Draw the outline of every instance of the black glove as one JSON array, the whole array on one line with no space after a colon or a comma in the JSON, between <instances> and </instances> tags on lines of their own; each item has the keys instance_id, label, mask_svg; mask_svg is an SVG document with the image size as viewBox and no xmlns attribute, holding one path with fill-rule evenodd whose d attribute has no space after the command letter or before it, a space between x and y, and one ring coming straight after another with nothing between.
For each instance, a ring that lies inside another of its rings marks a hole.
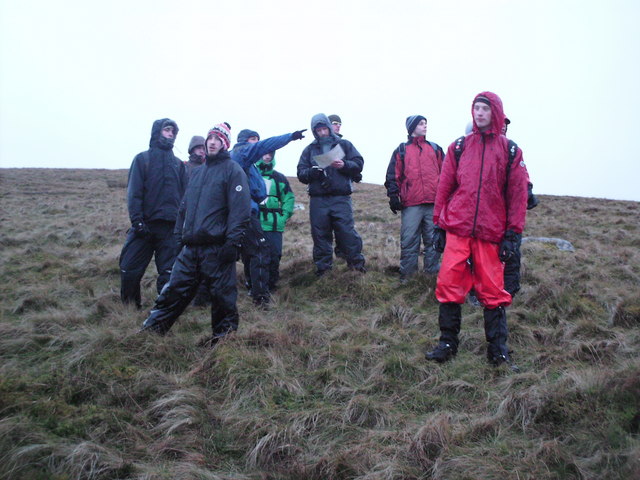
<instances>
[{"instance_id":1,"label":"black glove","mask_svg":"<svg viewBox=\"0 0 640 480\"><path fill-rule=\"evenodd\" d=\"M143 221L139 221L132 224L132 229L133 231L135 236L140 238L144 238L150 235L151 235L151 231L149 229Z\"/></svg>"},{"instance_id":2,"label":"black glove","mask_svg":"<svg viewBox=\"0 0 640 480\"><path fill-rule=\"evenodd\" d=\"M361 173L357 173L357 174L352 175L352 181L356 183L360 183L362 181L362 177L363 178Z\"/></svg>"},{"instance_id":3,"label":"black glove","mask_svg":"<svg viewBox=\"0 0 640 480\"><path fill-rule=\"evenodd\" d=\"M394 215L398 213L397 212L402 210L403 206L399 196L395 195L389 198L389 206Z\"/></svg>"},{"instance_id":4,"label":"black glove","mask_svg":"<svg viewBox=\"0 0 640 480\"><path fill-rule=\"evenodd\" d=\"M532 190L533 185L529 182L528 186L527 211L534 208L538 205L539 201L537 197L535 195Z\"/></svg>"},{"instance_id":5,"label":"black glove","mask_svg":"<svg viewBox=\"0 0 640 480\"><path fill-rule=\"evenodd\" d=\"M303 134L307 129L303 129L303 130L296 131L292 133L292 140L299 140L303 138L305 138Z\"/></svg>"},{"instance_id":6,"label":"black glove","mask_svg":"<svg viewBox=\"0 0 640 480\"><path fill-rule=\"evenodd\" d=\"M505 234L504 238L500 244L499 249L499 257L502 262L505 262L515 255L519 247L521 240L521 235L516 233L512 230L508 230Z\"/></svg>"},{"instance_id":7,"label":"black glove","mask_svg":"<svg viewBox=\"0 0 640 480\"><path fill-rule=\"evenodd\" d=\"M238 252L239 250L237 245L231 242L225 242L221 248L218 254L218 258L221 263L232 263L236 261L238 256Z\"/></svg>"},{"instance_id":8,"label":"black glove","mask_svg":"<svg viewBox=\"0 0 640 480\"><path fill-rule=\"evenodd\" d=\"M323 169L321 167L317 166L313 166L310 173L310 178L313 180L322 180L325 178L325 174Z\"/></svg>"},{"instance_id":9,"label":"black glove","mask_svg":"<svg viewBox=\"0 0 640 480\"><path fill-rule=\"evenodd\" d=\"M443 253L445 249L446 241L446 231L439 227L435 226L433 230L432 239L432 246L435 251L439 253Z\"/></svg>"}]
</instances>

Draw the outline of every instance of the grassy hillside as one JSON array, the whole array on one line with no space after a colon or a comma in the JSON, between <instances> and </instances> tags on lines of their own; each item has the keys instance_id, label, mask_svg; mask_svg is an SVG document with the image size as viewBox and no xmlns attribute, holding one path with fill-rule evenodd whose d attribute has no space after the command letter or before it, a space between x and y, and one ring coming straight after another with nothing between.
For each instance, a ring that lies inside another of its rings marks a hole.
<instances>
[{"instance_id":1,"label":"grassy hillside","mask_svg":"<svg viewBox=\"0 0 640 480\"><path fill-rule=\"evenodd\" d=\"M0 287L0 478L25 480L118 479L291 479L640 479L640 203L541 195L541 205L529 213L525 236L565 238L574 244L575 252L560 251L554 244L532 242L523 246L523 289L508 312L514 358L523 371L517 374L486 365L481 309L464 305L460 353L450 364L426 363L423 351L437 340L437 304L434 297L435 278L419 276L404 286L398 281L400 219L389 212L383 186L358 185L353 197L358 229L364 241L369 273L352 273L339 261L333 272L319 279L313 275L308 210L296 212L286 233L281 288L270 311L257 310L240 288L241 330L211 350L196 345L210 330L208 309L189 308L166 338L136 333L155 297L154 267L144 278L143 312L120 305L118 258L128 224L125 201L126 171L88 170L2 169L1 174ZM290 179L299 203L308 207L308 199L297 179Z\"/></svg>"}]
</instances>

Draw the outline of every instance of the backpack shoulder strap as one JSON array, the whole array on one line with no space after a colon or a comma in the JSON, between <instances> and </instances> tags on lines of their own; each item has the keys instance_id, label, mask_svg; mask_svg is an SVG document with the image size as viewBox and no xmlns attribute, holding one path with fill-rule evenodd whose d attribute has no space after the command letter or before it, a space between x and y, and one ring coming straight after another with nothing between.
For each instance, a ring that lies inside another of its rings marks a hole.
<instances>
[{"instance_id":1,"label":"backpack shoulder strap","mask_svg":"<svg viewBox=\"0 0 640 480\"><path fill-rule=\"evenodd\" d=\"M404 162L405 155L406 151L406 144L407 143L403 142L399 144L398 148L398 152L402 161Z\"/></svg>"},{"instance_id":2,"label":"backpack shoulder strap","mask_svg":"<svg viewBox=\"0 0 640 480\"><path fill-rule=\"evenodd\" d=\"M517 145L513 140L509 140L508 143L509 161L508 159L507 171L509 171L517 153L518 146Z\"/></svg>"},{"instance_id":3,"label":"backpack shoulder strap","mask_svg":"<svg viewBox=\"0 0 640 480\"><path fill-rule=\"evenodd\" d=\"M510 174L511 167L516 156L518 147L516 143L512 140L508 140L508 160L506 168L506 175L504 191L506 196Z\"/></svg>"},{"instance_id":4,"label":"backpack shoulder strap","mask_svg":"<svg viewBox=\"0 0 640 480\"><path fill-rule=\"evenodd\" d=\"M459 162L462 154L464 150L464 146L465 136L462 136L455 140L454 154L456 159L456 168L459 164Z\"/></svg>"}]
</instances>

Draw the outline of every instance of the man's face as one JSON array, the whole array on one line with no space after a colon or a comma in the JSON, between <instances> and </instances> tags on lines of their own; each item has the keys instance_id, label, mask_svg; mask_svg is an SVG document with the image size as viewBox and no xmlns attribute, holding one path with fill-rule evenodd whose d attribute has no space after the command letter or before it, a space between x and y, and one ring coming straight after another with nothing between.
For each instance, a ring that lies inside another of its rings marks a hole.
<instances>
[{"instance_id":1,"label":"man's face","mask_svg":"<svg viewBox=\"0 0 640 480\"><path fill-rule=\"evenodd\" d=\"M271 153L267 153L263 155L262 160L264 164L269 164L271 163L273 159L273 155Z\"/></svg>"},{"instance_id":2,"label":"man's face","mask_svg":"<svg viewBox=\"0 0 640 480\"><path fill-rule=\"evenodd\" d=\"M474 120L480 131L484 131L490 127L491 123L491 107L485 103L481 102L476 102L473 106L473 116Z\"/></svg>"},{"instance_id":3,"label":"man's face","mask_svg":"<svg viewBox=\"0 0 640 480\"><path fill-rule=\"evenodd\" d=\"M337 121L333 121L332 124L332 128L334 133L339 134L340 132L341 127L341 123Z\"/></svg>"},{"instance_id":4,"label":"man's face","mask_svg":"<svg viewBox=\"0 0 640 480\"><path fill-rule=\"evenodd\" d=\"M174 127L169 125L169 126L164 127L161 132L162 136L165 138L173 139L175 136Z\"/></svg>"},{"instance_id":5,"label":"man's face","mask_svg":"<svg viewBox=\"0 0 640 480\"><path fill-rule=\"evenodd\" d=\"M201 145L199 146L197 146L192 149L192 155L202 158L204 158L205 154L205 147Z\"/></svg>"},{"instance_id":6,"label":"man's face","mask_svg":"<svg viewBox=\"0 0 640 480\"><path fill-rule=\"evenodd\" d=\"M324 126L322 126L315 129L316 135L320 138L328 137L330 134L329 128Z\"/></svg>"},{"instance_id":7,"label":"man's face","mask_svg":"<svg viewBox=\"0 0 640 480\"><path fill-rule=\"evenodd\" d=\"M417 137L422 136L426 136L427 130L427 121L425 120L421 120L415 128L412 134L412 135Z\"/></svg>"},{"instance_id":8,"label":"man's face","mask_svg":"<svg viewBox=\"0 0 640 480\"><path fill-rule=\"evenodd\" d=\"M259 139L257 136L252 136L247 139L247 143L252 143L250 144L256 143L260 140Z\"/></svg>"},{"instance_id":9,"label":"man's face","mask_svg":"<svg viewBox=\"0 0 640 480\"><path fill-rule=\"evenodd\" d=\"M221 150L223 145L221 140L215 135L213 135L207 139L206 144L207 153L210 155L217 155Z\"/></svg>"}]
</instances>

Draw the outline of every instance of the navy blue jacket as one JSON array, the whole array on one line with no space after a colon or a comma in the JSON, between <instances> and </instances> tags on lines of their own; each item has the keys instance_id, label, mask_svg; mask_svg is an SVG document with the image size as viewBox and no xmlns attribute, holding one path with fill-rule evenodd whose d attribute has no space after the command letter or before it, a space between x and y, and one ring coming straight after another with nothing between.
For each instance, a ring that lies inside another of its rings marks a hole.
<instances>
[{"instance_id":1,"label":"navy blue jacket","mask_svg":"<svg viewBox=\"0 0 640 480\"><path fill-rule=\"evenodd\" d=\"M251 210L256 216L258 213L259 205L267 196L266 188L261 175L255 164L267 153L272 152L281 148L288 144L292 139L292 133L269 138L256 143L240 142L235 145L230 153L232 159L240 165L247 175L251 194Z\"/></svg>"}]
</instances>

